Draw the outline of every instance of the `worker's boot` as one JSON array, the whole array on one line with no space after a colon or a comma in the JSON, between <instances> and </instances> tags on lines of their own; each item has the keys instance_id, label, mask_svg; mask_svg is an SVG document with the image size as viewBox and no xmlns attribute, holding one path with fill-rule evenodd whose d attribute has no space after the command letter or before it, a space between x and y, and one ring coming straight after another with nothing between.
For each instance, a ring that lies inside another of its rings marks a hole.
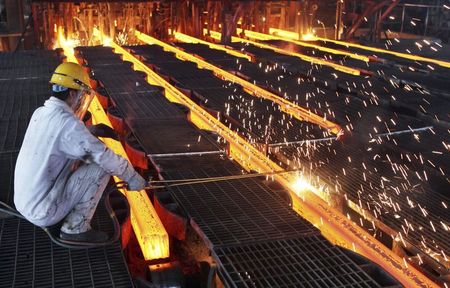
<instances>
[{"instance_id":1,"label":"worker's boot","mask_svg":"<svg viewBox=\"0 0 450 288\"><path fill-rule=\"evenodd\" d=\"M83 233L71 234L60 231L60 237L62 240L78 242L85 242L98 243L105 242L109 239L108 235L104 232L92 229Z\"/></svg>"}]
</instances>

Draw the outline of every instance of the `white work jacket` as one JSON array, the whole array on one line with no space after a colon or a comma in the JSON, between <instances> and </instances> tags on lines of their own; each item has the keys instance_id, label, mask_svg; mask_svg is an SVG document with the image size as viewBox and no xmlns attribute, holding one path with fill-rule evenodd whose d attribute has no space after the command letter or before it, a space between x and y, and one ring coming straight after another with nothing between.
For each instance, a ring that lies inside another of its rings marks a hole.
<instances>
[{"instance_id":1,"label":"white work jacket","mask_svg":"<svg viewBox=\"0 0 450 288\"><path fill-rule=\"evenodd\" d=\"M90 163L95 162L108 173L117 176L126 181L133 177L136 172L127 160L116 154L109 149L99 140L91 134L84 124L74 115L73 111L64 101L52 97L34 112L27 129L22 146L19 153L15 169L14 190L14 202L17 210L31 222L41 226L46 226L46 220L58 205L64 205L60 195L64 189L65 184L72 171L71 167L76 160L81 160Z\"/></svg>"}]
</instances>

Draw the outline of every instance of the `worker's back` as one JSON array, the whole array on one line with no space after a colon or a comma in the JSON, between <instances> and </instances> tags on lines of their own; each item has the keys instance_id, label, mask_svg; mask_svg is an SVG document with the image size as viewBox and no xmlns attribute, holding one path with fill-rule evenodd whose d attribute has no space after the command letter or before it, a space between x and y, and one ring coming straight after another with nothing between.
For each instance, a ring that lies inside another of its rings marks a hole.
<instances>
[{"instance_id":1,"label":"worker's back","mask_svg":"<svg viewBox=\"0 0 450 288\"><path fill-rule=\"evenodd\" d=\"M67 131L73 122L79 122L65 102L52 96L45 104L34 112L27 129L22 146L20 150L15 169L14 193L14 200L16 208L20 212L29 220L39 226L46 226L46 219L53 213L57 206L53 204L52 197L56 197L55 192L59 189L54 189L55 184L64 187L64 183L57 179L67 179L67 175L61 175L70 173L70 169L65 169L68 165L72 165L73 160L70 160L67 154L63 152L63 146L68 144L66 139Z\"/></svg>"}]
</instances>

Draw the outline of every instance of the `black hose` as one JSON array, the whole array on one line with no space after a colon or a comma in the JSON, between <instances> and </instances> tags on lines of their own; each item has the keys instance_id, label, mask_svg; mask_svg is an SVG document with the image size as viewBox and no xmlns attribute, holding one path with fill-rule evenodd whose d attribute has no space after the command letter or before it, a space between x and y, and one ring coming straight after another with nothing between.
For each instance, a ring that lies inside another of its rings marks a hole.
<instances>
[{"instance_id":1,"label":"black hose","mask_svg":"<svg viewBox=\"0 0 450 288\"><path fill-rule=\"evenodd\" d=\"M9 210L11 209L0 208L0 212L2 212L9 215L23 219L27 220L21 215L21 214L15 211ZM3 202L0 202L0 204L3 204Z\"/></svg>"},{"instance_id":2,"label":"black hose","mask_svg":"<svg viewBox=\"0 0 450 288\"><path fill-rule=\"evenodd\" d=\"M120 225L110 203L110 194L117 189L113 186L105 190L105 207L109 214L114 226L114 233L112 237L108 240L104 242L89 242L71 241L65 240L55 237L51 232L49 227L39 227L47 233L52 242L59 246L70 249L82 249L97 248L111 245L118 241L120 237L121 233ZM7 204L0 201L1 205L9 208L0 208L0 212L6 213L6 214L26 220L26 218L18 212L14 210Z\"/></svg>"}]
</instances>

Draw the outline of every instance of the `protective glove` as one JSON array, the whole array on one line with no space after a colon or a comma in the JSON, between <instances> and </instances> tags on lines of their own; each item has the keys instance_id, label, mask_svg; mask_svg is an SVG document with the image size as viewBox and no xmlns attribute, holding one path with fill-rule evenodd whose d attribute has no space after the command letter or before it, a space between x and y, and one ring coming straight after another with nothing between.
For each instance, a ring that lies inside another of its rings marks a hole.
<instances>
[{"instance_id":1,"label":"protective glove","mask_svg":"<svg viewBox=\"0 0 450 288\"><path fill-rule=\"evenodd\" d=\"M138 173L136 173L129 179L128 184L128 190L133 191L138 191L143 189L146 187L147 183Z\"/></svg>"},{"instance_id":2,"label":"protective glove","mask_svg":"<svg viewBox=\"0 0 450 288\"><path fill-rule=\"evenodd\" d=\"M95 125L92 125L88 127L88 129L95 137L110 138L115 140L119 140L119 138L116 132L110 127L104 124L99 124Z\"/></svg>"}]
</instances>

